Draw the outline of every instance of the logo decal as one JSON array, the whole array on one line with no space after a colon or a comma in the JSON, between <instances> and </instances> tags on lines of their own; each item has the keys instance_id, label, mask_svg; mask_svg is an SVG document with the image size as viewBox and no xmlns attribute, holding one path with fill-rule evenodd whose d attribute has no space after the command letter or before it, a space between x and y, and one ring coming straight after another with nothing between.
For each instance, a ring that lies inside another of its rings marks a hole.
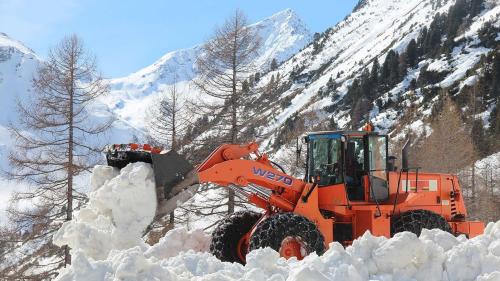
<instances>
[{"instance_id":1,"label":"logo decal","mask_svg":"<svg viewBox=\"0 0 500 281\"><path fill-rule=\"evenodd\" d=\"M253 167L252 169L254 174L277 182L282 182L287 185L292 185L293 179L284 175L277 174L274 172L273 172L259 168Z\"/></svg>"}]
</instances>

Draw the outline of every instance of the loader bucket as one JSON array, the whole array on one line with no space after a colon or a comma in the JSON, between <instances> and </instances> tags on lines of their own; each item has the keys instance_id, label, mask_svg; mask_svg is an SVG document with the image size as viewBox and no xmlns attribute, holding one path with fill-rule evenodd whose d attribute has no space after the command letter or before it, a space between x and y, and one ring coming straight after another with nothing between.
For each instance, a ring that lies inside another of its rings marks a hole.
<instances>
[{"instance_id":1,"label":"loader bucket","mask_svg":"<svg viewBox=\"0 0 500 281\"><path fill-rule=\"evenodd\" d=\"M193 170L194 168L187 160L176 152L172 150L164 154L151 154L156 186L163 187L165 198L169 198L173 188L184 181L189 172Z\"/></svg>"},{"instance_id":2,"label":"loader bucket","mask_svg":"<svg viewBox=\"0 0 500 281\"><path fill-rule=\"evenodd\" d=\"M165 154L152 154L153 167L155 174L155 178L157 186L158 206L156 213L156 217L161 217L172 212L180 205L187 201L195 195L198 190L199 184L198 172L188 161L174 151L171 151ZM159 188L163 188L163 195L158 189Z\"/></svg>"},{"instance_id":3,"label":"loader bucket","mask_svg":"<svg viewBox=\"0 0 500 281\"><path fill-rule=\"evenodd\" d=\"M147 151L134 151L128 150L122 145L116 145L106 148L106 155L107 165L121 169L130 163L141 162L152 163L151 157L151 153Z\"/></svg>"},{"instance_id":4,"label":"loader bucket","mask_svg":"<svg viewBox=\"0 0 500 281\"><path fill-rule=\"evenodd\" d=\"M196 174L193 166L183 157L176 152L172 150L166 153L155 153L150 151L130 149L130 145L114 145L108 147L106 151L106 157L108 165L121 169L130 163L141 162L151 163L153 167L156 186L163 189L163 193L159 199L168 198L175 196L178 193L189 186L197 183L197 174ZM173 187L177 187L175 193L171 194Z\"/></svg>"}]
</instances>

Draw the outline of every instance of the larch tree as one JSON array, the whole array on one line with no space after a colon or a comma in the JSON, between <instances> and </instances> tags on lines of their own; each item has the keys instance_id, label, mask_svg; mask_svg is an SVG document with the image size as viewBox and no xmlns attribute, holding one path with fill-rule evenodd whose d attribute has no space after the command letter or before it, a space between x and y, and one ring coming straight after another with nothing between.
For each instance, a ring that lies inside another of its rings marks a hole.
<instances>
[{"instance_id":1,"label":"larch tree","mask_svg":"<svg viewBox=\"0 0 500 281\"><path fill-rule=\"evenodd\" d=\"M33 205L28 208L10 208L10 217L15 225L22 229L30 228L30 233L25 239L32 240L41 239L51 246L47 247L48 255L60 258L54 270L71 262L68 245L62 251L51 243L51 238L64 222L72 219L73 210L86 200L86 196L76 188L75 177L89 170L101 160L102 146L99 142L99 137L111 126L113 119L104 117L91 117L88 108L98 97L108 93L108 86L98 71L95 57L86 50L81 39L75 35L63 39L58 45L49 51L48 58L38 70L33 80L34 94L27 100L17 102L20 119L18 125L12 125L9 129L16 143L9 156L11 168L7 173L10 179L27 182L30 186L29 190L15 192L11 202L27 201ZM41 279L43 276L32 277Z\"/></svg>"},{"instance_id":2,"label":"larch tree","mask_svg":"<svg viewBox=\"0 0 500 281\"><path fill-rule=\"evenodd\" d=\"M177 77L174 77L173 84L153 102L147 114L149 135L152 140L153 144L158 145L166 149L178 151L181 147L181 141L187 129L190 124L186 118L186 110L185 103L177 87ZM156 243L166 232L174 227L175 215L174 211L169 214L168 222L164 221L160 222L161 231L153 233L149 235L149 242L152 244Z\"/></svg>"},{"instance_id":3,"label":"larch tree","mask_svg":"<svg viewBox=\"0 0 500 281\"><path fill-rule=\"evenodd\" d=\"M185 116L186 110L185 103L176 85L177 79L175 78L173 84L155 100L153 102L147 113L149 134L153 140L155 142L161 145L163 147L178 151L181 147L180 142L189 124L189 123Z\"/></svg>"},{"instance_id":4,"label":"larch tree","mask_svg":"<svg viewBox=\"0 0 500 281\"><path fill-rule=\"evenodd\" d=\"M416 166L422 167L424 171L429 171L445 173L455 173L459 170L471 164L476 159L475 154L476 154L470 133L466 128L466 124L462 117L459 109L453 100L444 91L441 95L441 101L437 108L436 113L430 125L432 132L428 138L424 139L420 145L412 149L410 161Z\"/></svg>"},{"instance_id":5,"label":"larch tree","mask_svg":"<svg viewBox=\"0 0 500 281\"><path fill-rule=\"evenodd\" d=\"M242 109L247 102L243 89L244 82L257 70L254 61L261 43L260 37L256 31L247 27L247 19L243 12L236 10L232 16L228 18L222 26L215 29L213 36L204 44L202 54L197 60L199 76L194 82L197 88L204 94L214 98L219 101L204 105L210 112L215 113L222 120L216 129L220 137L219 142L238 143L242 127ZM233 213L235 205L235 192L229 189L227 208L227 213Z\"/></svg>"}]
</instances>

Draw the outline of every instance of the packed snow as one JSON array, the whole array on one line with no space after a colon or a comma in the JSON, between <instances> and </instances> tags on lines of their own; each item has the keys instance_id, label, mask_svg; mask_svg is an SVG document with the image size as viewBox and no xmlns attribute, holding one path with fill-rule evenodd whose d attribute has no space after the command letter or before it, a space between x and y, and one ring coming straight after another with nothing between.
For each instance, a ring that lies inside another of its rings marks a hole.
<instances>
[{"instance_id":1,"label":"packed snow","mask_svg":"<svg viewBox=\"0 0 500 281\"><path fill-rule=\"evenodd\" d=\"M141 239L143 232L153 219L156 211L156 193L152 168L147 163L132 163L120 171L116 168L108 166L96 166L91 177L91 191L88 205L77 212L72 221L64 223L62 227L54 236L53 240L56 245L68 245L72 248L77 249L89 257L96 259L105 259L111 250L127 249L144 243Z\"/></svg>"},{"instance_id":2,"label":"packed snow","mask_svg":"<svg viewBox=\"0 0 500 281\"><path fill-rule=\"evenodd\" d=\"M208 252L210 236L201 230L188 231L182 227L172 230L155 245L149 246L141 238L144 230L153 218L156 205L151 166L144 163L133 163L121 170L100 165L94 169L91 180L92 192L88 206L77 213L74 220L66 223L53 239L59 245L67 243L72 247L72 266L61 270L58 281L81 280L89 281L114 280L286 280L293 281L348 280L500 280L500 222L489 223L483 235L469 240L462 236L457 237L439 230L424 230L419 237L409 232L399 233L392 238L376 237L367 232L346 249L337 243L330 244L330 248L320 257L313 253L301 261L295 259L285 260L275 251L269 248L261 249L248 253L246 266L235 263L221 262Z\"/></svg>"}]
</instances>

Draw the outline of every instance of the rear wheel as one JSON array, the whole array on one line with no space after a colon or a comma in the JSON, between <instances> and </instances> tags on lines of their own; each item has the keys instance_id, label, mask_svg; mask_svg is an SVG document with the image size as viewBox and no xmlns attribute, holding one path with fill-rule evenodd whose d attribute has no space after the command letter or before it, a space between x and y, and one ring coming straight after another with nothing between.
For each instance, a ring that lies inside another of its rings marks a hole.
<instances>
[{"instance_id":1,"label":"rear wheel","mask_svg":"<svg viewBox=\"0 0 500 281\"><path fill-rule=\"evenodd\" d=\"M250 211L239 211L241 212L236 212L221 220L215 229L212 235L212 240L210 246L210 253L222 261L244 263L244 257L246 254L247 248L242 241L242 239L252 228L262 215L258 213Z\"/></svg>"},{"instance_id":2,"label":"rear wheel","mask_svg":"<svg viewBox=\"0 0 500 281\"><path fill-rule=\"evenodd\" d=\"M427 210L413 210L402 213L400 216L394 217L391 221L391 236L393 236L397 233L405 231L408 231L420 236L422 229L433 229L437 228L451 233L452 231L450 226L448 222L440 215L431 211Z\"/></svg>"},{"instance_id":3,"label":"rear wheel","mask_svg":"<svg viewBox=\"0 0 500 281\"><path fill-rule=\"evenodd\" d=\"M250 250L267 247L270 247L279 252L281 256L286 258L295 257L300 260L309 254L315 251L319 256L325 252L324 238L314 223L302 216L292 213L278 213L266 219L258 225L250 240Z\"/></svg>"}]
</instances>

